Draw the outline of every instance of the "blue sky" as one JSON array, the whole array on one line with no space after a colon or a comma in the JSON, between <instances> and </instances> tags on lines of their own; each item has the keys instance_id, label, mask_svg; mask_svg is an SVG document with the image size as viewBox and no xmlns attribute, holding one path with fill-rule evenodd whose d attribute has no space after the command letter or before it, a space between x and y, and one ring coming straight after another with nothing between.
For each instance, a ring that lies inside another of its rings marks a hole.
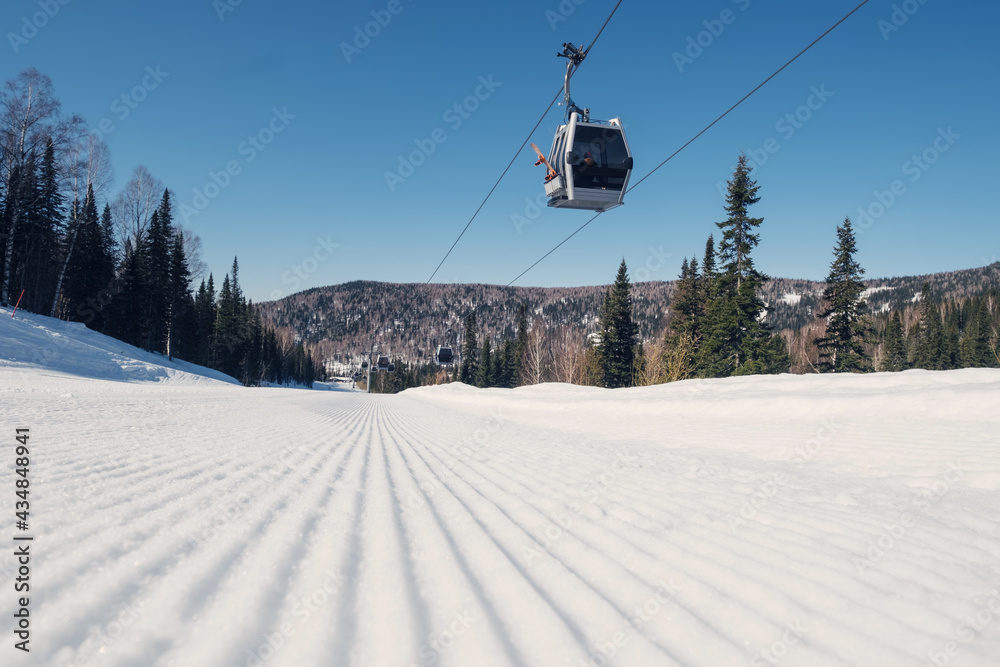
<instances>
[{"instance_id":1,"label":"blue sky","mask_svg":"<svg viewBox=\"0 0 1000 667\"><path fill-rule=\"evenodd\" d=\"M171 3L64 0L10 0L1 7L3 81L32 65L51 77L64 108L105 129L117 176L112 198L140 163L165 183L187 209L186 224L202 237L204 261L220 277L238 254L244 290L258 302L310 287L360 279L425 282L561 85L565 61L554 57L562 42L589 43L615 4L613 0L512 1L500 3L413 0L283 3L272 0L181 0ZM995 36L1000 6L971 0L874 0L629 195L625 206L605 214L516 284L560 286L610 283L623 256L634 279L675 279L683 257L698 255L724 215L720 190L742 149L756 159L761 201L751 213L764 218L756 262L770 276L821 279L828 273L837 226L848 214L862 230L857 256L871 278L977 267L1000 258L995 156L1000 153L997 111L1000 94L1000 55ZM623 118L640 178L857 4L854 0L818 3L793 0L708 0L673 4L625 0L573 81L573 98L598 118ZM587 212L531 208L544 176L529 149L522 154L434 280L506 284L588 218ZM547 151L563 110L555 106L531 139ZM424 147L411 174L399 162Z\"/></svg>"}]
</instances>

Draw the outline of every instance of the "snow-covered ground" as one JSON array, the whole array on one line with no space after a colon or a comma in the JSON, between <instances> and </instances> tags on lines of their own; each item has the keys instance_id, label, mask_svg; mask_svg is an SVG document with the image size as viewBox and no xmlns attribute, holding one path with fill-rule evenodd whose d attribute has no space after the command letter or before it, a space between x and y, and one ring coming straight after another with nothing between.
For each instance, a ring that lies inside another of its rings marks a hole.
<instances>
[{"instance_id":1,"label":"snow-covered ground","mask_svg":"<svg viewBox=\"0 0 1000 667\"><path fill-rule=\"evenodd\" d=\"M355 666L619 665L626 666L997 666L1000 652L1000 371L737 378L612 391L555 384L511 390L480 390L458 385L411 390L397 396L238 387L217 374L136 351L75 326L0 310L0 438L6 438L0 476L0 617L4 618L2 665ZM14 428L31 428L31 654L13 649L14 577Z\"/></svg>"}]
</instances>

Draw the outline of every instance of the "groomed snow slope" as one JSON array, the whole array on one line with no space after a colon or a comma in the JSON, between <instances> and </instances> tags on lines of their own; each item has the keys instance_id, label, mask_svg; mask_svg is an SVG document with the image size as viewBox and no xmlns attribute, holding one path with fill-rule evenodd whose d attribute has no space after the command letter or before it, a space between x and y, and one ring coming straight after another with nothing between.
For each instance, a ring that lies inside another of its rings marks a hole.
<instances>
[{"instance_id":1,"label":"groomed snow slope","mask_svg":"<svg viewBox=\"0 0 1000 667\"><path fill-rule=\"evenodd\" d=\"M32 653L15 652L9 629L0 651L3 665L364 666L595 665L723 667L732 665L985 667L1000 664L1000 372L991 370L851 376L755 377L612 391L559 385L484 391L458 385L413 390L394 396L242 388L165 374L157 382L111 381L50 372L28 360L0 364L1 435L13 443L14 427L31 427ZM14 607L12 547L0 559L0 617L11 620ZM4 445L0 494L8 495L5 544L13 530L13 453ZM18 341L22 328L0 328L0 358Z\"/></svg>"}]
</instances>

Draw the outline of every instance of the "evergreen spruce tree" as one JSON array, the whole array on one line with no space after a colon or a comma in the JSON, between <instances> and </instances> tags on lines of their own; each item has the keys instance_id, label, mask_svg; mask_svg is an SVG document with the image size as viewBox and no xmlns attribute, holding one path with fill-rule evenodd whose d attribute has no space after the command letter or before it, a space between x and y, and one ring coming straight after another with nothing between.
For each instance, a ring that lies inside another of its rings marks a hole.
<instances>
[{"instance_id":1,"label":"evergreen spruce tree","mask_svg":"<svg viewBox=\"0 0 1000 667\"><path fill-rule=\"evenodd\" d=\"M894 311L891 316L885 332L882 358L879 370L885 372L896 372L904 370L908 367L907 362L907 351L901 318L899 311Z\"/></svg>"},{"instance_id":2,"label":"evergreen spruce tree","mask_svg":"<svg viewBox=\"0 0 1000 667\"><path fill-rule=\"evenodd\" d=\"M516 386L516 379L518 376L518 366L516 362L516 342L508 338L504 342L501 353L497 357L499 362L498 369L498 380L496 386L507 388L512 388Z\"/></svg>"},{"instance_id":3,"label":"evergreen spruce tree","mask_svg":"<svg viewBox=\"0 0 1000 667\"><path fill-rule=\"evenodd\" d=\"M216 309L214 283L212 274L210 274L207 283L203 279L195 299L196 321L196 338L193 362L208 367L213 367L212 347L215 336ZM276 374L280 374L280 366ZM272 379L275 383L281 381Z\"/></svg>"},{"instance_id":4,"label":"evergreen spruce tree","mask_svg":"<svg viewBox=\"0 0 1000 667\"><path fill-rule=\"evenodd\" d=\"M963 332L960 344L960 354L963 367L991 367L997 364L990 347L991 325L986 300L982 298L975 298L970 300L970 313Z\"/></svg>"},{"instance_id":5,"label":"evergreen spruce tree","mask_svg":"<svg viewBox=\"0 0 1000 667\"><path fill-rule=\"evenodd\" d=\"M477 335L477 326L475 313L473 312L466 317L464 327L462 353L461 365L459 373L459 378L461 382L471 385L475 384L478 366L476 358L478 350Z\"/></svg>"},{"instance_id":6,"label":"evergreen spruce tree","mask_svg":"<svg viewBox=\"0 0 1000 667\"><path fill-rule=\"evenodd\" d=\"M922 287L920 301L920 320L915 332L914 355L912 367L930 370L942 370L942 357L943 339L944 335L939 306L931 301L929 283L925 282Z\"/></svg>"},{"instance_id":7,"label":"evergreen spruce tree","mask_svg":"<svg viewBox=\"0 0 1000 667\"><path fill-rule=\"evenodd\" d=\"M494 366L492 356L490 341L488 336L484 336L484 339L475 381L475 385L481 388L485 388L493 386L494 374Z\"/></svg>"},{"instance_id":8,"label":"evergreen spruce tree","mask_svg":"<svg viewBox=\"0 0 1000 667\"><path fill-rule=\"evenodd\" d=\"M702 278L699 274L697 260L693 259L689 262L686 257L682 263L681 272L670 303L672 312L665 338L663 366L667 368L666 375L667 381L687 378L694 372L695 364L694 354L696 343L701 337L704 309ZM643 366L654 361L643 359Z\"/></svg>"},{"instance_id":9,"label":"evergreen spruce tree","mask_svg":"<svg viewBox=\"0 0 1000 667\"><path fill-rule=\"evenodd\" d=\"M141 252L141 246L133 248L130 240L126 240L123 263L119 271L117 283L121 288L121 293L112 301L109 319L113 336L134 346L141 346L145 331L142 320L145 312L145 287L143 266L144 262Z\"/></svg>"},{"instance_id":10,"label":"evergreen spruce tree","mask_svg":"<svg viewBox=\"0 0 1000 667\"><path fill-rule=\"evenodd\" d=\"M865 372L871 370L871 364L863 345L871 340L872 327L865 313L868 304L860 297L865 288L860 279L864 271L854 258L856 251L856 241L850 219L846 218L843 225L837 227L838 240L823 296L826 306L817 316L821 318L828 318L825 336L817 339L816 344L820 352L820 372Z\"/></svg>"},{"instance_id":11,"label":"evergreen spruce tree","mask_svg":"<svg viewBox=\"0 0 1000 667\"><path fill-rule=\"evenodd\" d=\"M57 164L53 139L48 137L36 181L37 187L36 205L31 216L32 239L30 263L31 272L25 277L28 288L22 307L33 312L45 313L53 298L61 256L60 238L64 235L64 199L59 187L59 169Z\"/></svg>"},{"instance_id":12,"label":"evergreen spruce tree","mask_svg":"<svg viewBox=\"0 0 1000 667\"><path fill-rule=\"evenodd\" d=\"M59 314L64 318L83 322L90 328L104 332L108 331L106 304L99 301L104 291L111 287L115 277L114 257L109 252L109 245L99 218L92 188L89 186L82 211L78 217L72 253L68 258L65 274L61 288L63 306Z\"/></svg>"},{"instance_id":13,"label":"evergreen spruce tree","mask_svg":"<svg viewBox=\"0 0 1000 667\"><path fill-rule=\"evenodd\" d=\"M716 256L714 239L714 235L710 235L707 241L702 263L702 275L704 280L708 280L716 276Z\"/></svg>"},{"instance_id":14,"label":"evergreen spruce tree","mask_svg":"<svg viewBox=\"0 0 1000 667\"><path fill-rule=\"evenodd\" d=\"M215 336L213 349L214 367L222 372L235 378L239 376L240 354L242 343L241 336L240 309L235 299L229 275L225 275L222 287L219 293L218 304L215 326ZM298 381L299 365L297 361L293 366L292 375L294 380Z\"/></svg>"},{"instance_id":15,"label":"evergreen spruce tree","mask_svg":"<svg viewBox=\"0 0 1000 667\"><path fill-rule=\"evenodd\" d=\"M939 363L940 369L945 370L962 368L960 349L960 311L952 303L946 310L942 331L942 338L941 355Z\"/></svg>"},{"instance_id":16,"label":"evergreen spruce tree","mask_svg":"<svg viewBox=\"0 0 1000 667\"><path fill-rule=\"evenodd\" d=\"M759 235L753 231L762 224L763 219L749 217L748 208L759 201L759 186L750 177L751 169L745 154L741 154L732 178L728 183L726 202L727 221L716 223L723 232L716 256L721 264L718 269L707 248L703 272L709 276L704 331L697 353L698 370L703 376L715 377L759 373L788 372L787 348L782 340L777 340L763 322L764 306L758 295L767 277L754 267L750 252L759 244Z\"/></svg>"},{"instance_id":17,"label":"evergreen spruce tree","mask_svg":"<svg viewBox=\"0 0 1000 667\"><path fill-rule=\"evenodd\" d=\"M692 338L696 337L699 321L699 310L701 305L700 284L697 261L693 259L689 265L687 258L684 258L679 279L676 285L671 301L672 316L670 322L671 332L675 335L687 335Z\"/></svg>"},{"instance_id":18,"label":"evergreen spruce tree","mask_svg":"<svg viewBox=\"0 0 1000 667\"><path fill-rule=\"evenodd\" d=\"M144 287L145 311L143 321L145 338L143 347L151 351L165 353L168 334L171 284L170 277L170 256L173 236L172 213L169 191L165 190L160 204L151 217L149 227L141 241L142 271L142 283Z\"/></svg>"},{"instance_id":19,"label":"evergreen spruce tree","mask_svg":"<svg viewBox=\"0 0 1000 667\"><path fill-rule=\"evenodd\" d=\"M191 275L184 249L182 236L179 232L174 235L170 251L170 262L168 304L167 350L168 359L176 355L190 358L187 353L193 346L194 330L196 326L196 317L193 311L194 307L190 290Z\"/></svg>"},{"instance_id":20,"label":"evergreen spruce tree","mask_svg":"<svg viewBox=\"0 0 1000 667\"><path fill-rule=\"evenodd\" d=\"M512 386L518 386L523 372L525 355L528 345L528 339L527 304L522 303L518 308L517 329L513 360Z\"/></svg>"},{"instance_id":21,"label":"evergreen spruce tree","mask_svg":"<svg viewBox=\"0 0 1000 667\"><path fill-rule=\"evenodd\" d=\"M601 339L597 349L605 387L612 388L632 386L636 346L638 339L638 328L633 319L631 290L626 264L623 258L614 283L605 294L601 315Z\"/></svg>"},{"instance_id":22,"label":"evergreen spruce tree","mask_svg":"<svg viewBox=\"0 0 1000 667\"><path fill-rule=\"evenodd\" d=\"M254 307L252 302L248 302L248 317L245 350L246 359L244 363L245 371L245 384L249 386L260 386L263 376L265 367L264 354L264 335L263 326L258 309ZM315 375L314 362L310 351L307 350L306 355L307 374L303 383L311 388Z\"/></svg>"}]
</instances>

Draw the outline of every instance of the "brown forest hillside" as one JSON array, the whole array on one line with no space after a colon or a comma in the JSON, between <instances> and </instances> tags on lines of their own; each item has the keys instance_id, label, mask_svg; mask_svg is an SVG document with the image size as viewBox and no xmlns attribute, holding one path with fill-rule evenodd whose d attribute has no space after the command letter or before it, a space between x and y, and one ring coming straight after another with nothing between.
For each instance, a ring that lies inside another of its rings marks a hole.
<instances>
[{"instance_id":1,"label":"brown forest hillside","mask_svg":"<svg viewBox=\"0 0 1000 667\"><path fill-rule=\"evenodd\" d=\"M312 289L276 301L259 304L265 320L304 341L316 357L349 364L358 360L376 340L380 350L406 362L427 361L438 344L447 342L447 329L459 332L463 318L475 309L480 336L487 334L496 340L513 336L519 304L528 304L529 318L549 332L565 326L579 331L581 336L597 330L599 308L606 286L569 287L565 288L510 287L476 284L403 284L359 281ZM867 297L872 313L887 312L913 303L925 281L930 282L933 299L959 299L1000 287L1000 262L985 267L939 274L867 280ZM779 278L767 281L761 295L768 307L768 320L775 331L797 331L813 323L824 286L824 282ZM633 284L634 315L646 342L658 336L666 325L674 282L648 282Z\"/></svg>"}]
</instances>

